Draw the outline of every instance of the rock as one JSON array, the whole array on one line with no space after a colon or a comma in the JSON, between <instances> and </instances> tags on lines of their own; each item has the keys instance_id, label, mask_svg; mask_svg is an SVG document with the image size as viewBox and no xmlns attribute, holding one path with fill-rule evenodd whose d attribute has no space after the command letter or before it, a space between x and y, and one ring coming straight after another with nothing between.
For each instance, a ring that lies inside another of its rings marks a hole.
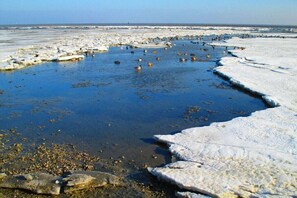
<instances>
[{"instance_id":1,"label":"rock","mask_svg":"<svg viewBox=\"0 0 297 198\"><path fill-rule=\"evenodd\" d=\"M82 174L72 174L70 176L69 174L66 178L62 178L64 179L62 180L68 184L65 185L70 187L72 186L76 186L87 185L88 184L96 178L93 177L88 175Z\"/></svg>"},{"instance_id":2,"label":"rock","mask_svg":"<svg viewBox=\"0 0 297 198\"><path fill-rule=\"evenodd\" d=\"M0 180L4 179L7 175L4 173L0 173Z\"/></svg>"},{"instance_id":3,"label":"rock","mask_svg":"<svg viewBox=\"0 0 297 198\"><path fill-rule=\"evenodd\" d=\"M45 173L38 173L8 176L4 173L0 173L0 188L20 189L27 190L31 191L38 194L57 195L61 194L61 189L66 193L79 190L91 188L102 187L108 185L120 185L120 178L111 174L102 172L94 171L74 171L70 173L70 174L63 178Z\"/></svg>"},{"instance_id":4,"label":"rock","mask_svg":"<svg viewBox=\"0 0 297 198\"><path fill-rule=\"evenodd\" d=\"M198 194L191 192L177 192L176 195L176 197L183 198L211 198L210 196L202 195L203 194Z\"/></svg>"},{"instance_id":5,"label":"rock","mask_svg":"<svg viewBox=\"0 0 297 198\"><path fill-rule=\"evenodd\" d=\"M185 58L180 58L179 61L182 62L186 62L188 60Z\"/></svg>"},{"instance_id":6,"label":"rock","mask_svg":"<svg viewBox=\"0 0 297 198\"><path fill-rule=\"evenodd\" d=\"M136 72L140 72L142 70L142 66L141 65L134 67L134 68Z\"/></svg>"},{"instance_id":7,"label":"rock","mask_svg":"<svg viewBox=\"0 0 297 198\"><path fill-rule=\"evenodd\" d=\"M0 186L1 188L22 189L31 191L38 194L59 195L60 193L61 185L55 183L55 181L59 179L60 178L46 173L35 173L33 174L18 175L12 176L6 176L2 178L2 181L0 181Z\"/></svg>"},{"instance_id":8,"label":"rock","mask_svg":"<svg viewBox=\"0 0 297 198\"><path fill-rule=\"evenodd\" d=\"M152 67L153 65L153 63L152 62L148 62L148 67Z\"/></svg>"},{"instance_id":9,"label":"rock","mask_svg":"<svg viewBox=\"0 0 297 198\"><path fill-rule=\"evenodd\" d=\"M24 175L23 175L26 180L29 181L33 180L33 176L30 174L26 174Z\"/></svg>"},{"instance_id":10,"label":"rock","mask_svg":"<svg viewBox=\"0 0 297 198\"><path fill-rule=\"evenodd\" d=\"M191 61L193 61L193 62L198 60L196 56L191 56Z\"/></svg>"},{"instance_id":11,"label":"rock","mask_svg":"<svg viewBox=\"0 0 297 198\"><path fill-rule=\"evenodd\" d=\"M74 171L72 174L67 177L63 179L66 183L66 185L64 188L64 192L67 193L79 190L90 188L102 187L108 185L120 185L120 178L111 174L97 171Z\"/></svg>"}]
</instances>

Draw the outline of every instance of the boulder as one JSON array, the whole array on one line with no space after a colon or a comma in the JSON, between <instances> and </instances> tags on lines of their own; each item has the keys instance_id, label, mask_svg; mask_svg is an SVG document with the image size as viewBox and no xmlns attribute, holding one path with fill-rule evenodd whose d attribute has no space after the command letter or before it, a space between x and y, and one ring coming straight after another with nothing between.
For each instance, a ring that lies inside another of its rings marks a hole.
<instances>
[{"instance_id":1,"label":"boulder","mask_svg":"<svg viewBox=\"0 0 297 198\"><path fill-rule=\"evenodd\" d=\"M119 185L120 181L119 177L113 175L108 173L96 171L74 171L74 172L62 180L65 182L64 192L67 193L79 190L91 188L102 187L108 185Z\"/></svg>"},{"instance_id":2,"label":"boulder","mask_svg":"<svg viewBox=\"0 0 297 198\"><path fill-rule=\"evenodd\" d=\"M31 191L38 194L59 195L60 193L61 186L59 182L55 181L59 181L59 177L55 176L45 173L35 173L33 174L27 174L21 175L7 176L1 179L0 182L0 186L1 188L22 189Z\"/></svg>"},{"instance_id":3,"label":"boulder","mask_svg":"<svg viewBox=\"0 0 297 198\"><path fill-rule=\"evenodd\" d=\"M0 188L21 189L30 191L39 194L54 195L58 195L62 192L68 193L79 190L92 188L101 187L108 185L120 185L120 178L111 174L97 171L71 171L71 173L66 176L61 177L52 175L45 173L38 173L18 175L7 175L4 173L0 173Z\"/></svg>"}]
</instances>

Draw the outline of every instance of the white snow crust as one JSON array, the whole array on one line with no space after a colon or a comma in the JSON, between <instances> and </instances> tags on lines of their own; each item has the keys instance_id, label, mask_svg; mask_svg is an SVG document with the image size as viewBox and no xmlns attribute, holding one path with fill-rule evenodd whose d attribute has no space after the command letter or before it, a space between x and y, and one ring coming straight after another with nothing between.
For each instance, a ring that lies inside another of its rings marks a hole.
<instances>
[{"instance_id":1,"label":"white snow crust","mask_svg":"<svg viewBox=\"0 0 297 198\"><path fill-rule=\"evenodd\" d=\"M25 67L39 64L43 62L52 61L58 58L76 55L82 55L86 52L103 52L107 51L109 46L122 45L130 45L138 47L153 47L155 48L167 46L163 43L154 42L150 39L158 38L182 36L201 35L243 34L251 32L255 28L241 27L210 27L180 26L118 26L64 26L41 26L39 27L28 27L4 29L0 29L0 70L13 70L20 69Z\"/></svg>"},{"instance_id":2,"label":"white snow crust","mask_svg":"<svg viewBox=\"0 0 297 198\"><path fill-rule=\"evenodd\" d=\"M176 184L182 188L212 196L225 197L291 197L297 195L297 52L297 38L252 38L246 39L234 38L216 45L244 47L241 49L237 48L231 51L235 57L224 57L220 62L222 66L216 68L215 72L227 78L235 85L262 96L265 101L275 108L271 108L253 113L248 117L239 117L227 122L213 123L209 126L187 129L174 135L155 135L157 140L168 144L171 152L181 160L163 167L149 168L150 172L160 178Z\"/></svg>"}]
</instances>

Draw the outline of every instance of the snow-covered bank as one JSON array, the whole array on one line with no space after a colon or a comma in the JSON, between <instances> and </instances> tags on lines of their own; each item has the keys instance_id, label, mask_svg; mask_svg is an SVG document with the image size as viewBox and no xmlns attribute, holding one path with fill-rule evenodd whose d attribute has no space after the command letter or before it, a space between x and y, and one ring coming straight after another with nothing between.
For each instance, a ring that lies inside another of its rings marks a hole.
<instances>
[{"instance_id":1,"label":"snow-covered bank","mask_svg":"<svg viewBox=\"0 0 297 198\"><path fill-rule=\"evenodd\" d=\"M152 46L159 47L164 45L156 45L156 43L152 43L150 39L157 38L181 36L194 35L206 35L239 34L245 34L256 30L255 28L241 27L197 27L193 26L189 27L185 26L134 26L136 27L126 26L115 27L111 26L70 26L68 27L42 26L40 27L32 27L18 28L0 29L0 70L10 70L19 69L25 67L59 59L64 57L83 54L88 51L93 51L100 52L108 50L109 46L119 45L148 46Z\"/></svg>"},{"instance_id":2,"label":"snow-covered bank","mask_svg":"<svg viewBox=\"0 0 297 198\"><path fill-rule=\"evenodd\" d=\"M272 63L265 63L266 59L259 63L255 61L259 53L263 53L259 58L264 56L266 49L260 49L262 45L257 45L252 38L250 46L245 46L246 50L238 50L233 53L247 53L249 48L255 46L257 54L243 54L238 58L234 57L222 60L223 67L217 69L220 74L231 78L233 83L260 94L271 104L279 107L258 112L247 118L240 118L224 123L218 123L208 127L185 130L184 135L164 136L156 136L161 141L172 143L170 150L180 156L184 161L179 162L169 165L165 168L150 169L152 173L176 183L185 188L206 193L211 195L228 196L237 194L246 195L261 195L271 193L279 195L292 195L296 190L296 168L292 165L296 164L296 116L296 109L294 109L294 100L296 91L294 83L295 81L294 64L287 70L286 60L280 65ZM3 61L3 67L6 63L14 69L24 66L28 63L35 64L45 61L72 59L78 54L89 50L105 50L110 45L125 44L134 45L151 43L147 38L192 35L213 34L249 32L245 30L201 30L178 28L171 31L172 29L151 28L117 29L104 29L80 30L70 29L57 30L56 34L44 43L42 38L37 45L33 41L27 42L26 32L24 32L24 43L20 42L21 49L15 54L7 57L7 60ZM279 62L290 47L280 50L281 46L278 46L278 50L273 54L273 58ZM240 39L229 45L244 46L245 40ZM274 42L281 40L275 39L267 46L269 50L276 46ZM46 34L47 30L41 33L37 31L35 39L39 40L38 34ZM25 47L29 43L35 45L32 47ZM275 94L281 86L282 90ZM294 56L294 50L293 53L286 56ZM280 82L282 86L274 85Z\"/></svg>"},{"instance_id":3,"label":"snow-covered bank","mask_svg":"<svg viewBox=\"0 0 297 198\"><path fill-rule=\"evenodd\" d=\"M244 39L234 38L221 45L245 47L245 50L237 49L231 52L238 57L228 57L221 60L222 66L216 68L216 72L230 79L233 84L259 94L270 104L277 107L257 112L248 117L234 119L230 121L221 123L214 123L210 126L183 130L182 132L174 135L158 135L154 137L159 141L164 142L170 145L170 151L182 160L159 168L149 168L150 172L160 178L176 184L185 189L214 196L225 197L235 197L239 196L248 197L252 196L267 197L290 197L297 194L297 82L297 39L267 38Z\"/></svg>"},{"instance_id":4,"label":"snow-covered bank","mask_svg":"<svg viewBox=\"0 0 297 198\"><path fill-rule=\"evenodd\" d=\"M232 53L238 57L229 57L223 58L220 62L223 66L216 68L216 72L228 77L230 77L231 82L246 89L256 92L262 95L263 99L273 106L281 105L291 109L297 111L297 52L297 39L285 38L287 39L267 38L241 39L237 38L233 38L223 45L244 47L246 50L231 50Z\"/></svg>"}]
</instances>

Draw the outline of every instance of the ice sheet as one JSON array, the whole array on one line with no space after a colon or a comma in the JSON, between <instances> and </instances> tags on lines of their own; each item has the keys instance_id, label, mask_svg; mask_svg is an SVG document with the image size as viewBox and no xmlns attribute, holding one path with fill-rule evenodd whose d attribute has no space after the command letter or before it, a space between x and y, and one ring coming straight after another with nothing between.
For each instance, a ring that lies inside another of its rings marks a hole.
<instances>
[{"instance_id":1,"label":"ice sheet","mask_svg":"<svg viewBox=\"0 0 297 198\"><path fill-rule=\"evenodd\" d=\"M163 47L163 45L157 45L149 39L157 38L196 35L210 35L215 34L219 35L224 34L243 34L251 31L255 28L241 27L217 27L173 26L122 26L118 27L114 26L57 26L42 26L38 27L15 28L5 29L0 29L0 70L11 70L18 69L38 64L62 57L83 54L88 51L107 51L109 46L120 45L130 45L143 47L148 46Z\"/></svg>"},{"instance_id":2,"label":"ice sheet","mask_svg":"<svg viewBox=\"0 0 297 198\"><path fill-rule=\"evenodd\" d=\"M234 38L221 45L245 47L231 51L237 57L228 57L221 60L221 66L215 69L218 74L228 78L233 84L260 95L266 101L275 107L253 113L250 117L236 118L228 122L214 123L206 127L187 129L175 135L155 135L156 140L169 144L172 153L179 157L181 161L169 164L164 167L150 168L150 172L160 178L192 191L201 192L212 196L227 197L248 196L271 197L290 197L297 194L297 82L297 55L296 51L297 39L291 38L260 38L244 39Z\"/></svg>"}]
</instances>

